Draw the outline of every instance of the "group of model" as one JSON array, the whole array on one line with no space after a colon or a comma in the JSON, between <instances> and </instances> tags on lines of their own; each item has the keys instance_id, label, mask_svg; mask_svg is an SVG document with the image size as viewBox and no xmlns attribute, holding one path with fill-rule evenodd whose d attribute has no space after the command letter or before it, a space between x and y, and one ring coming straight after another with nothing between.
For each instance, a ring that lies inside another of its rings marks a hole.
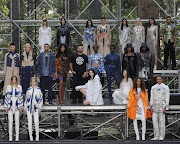
<instances>
[{"instance_id":1,"label":"group of model","mask_svg":"<svg viewBox=\"0 0 180 144\"><path fill-rule=\"evenodd\" d=\"M102 105L104 104L102 96L102 84L104 80L103 75L106 71L110 103L114 102L116 104L127 104L128 110L128 117L133 120L134 128L136 135L136 139L139 140L139 135L137 123L137 119L142 121L142 139L145 140L146 124L146 118L151 117L152 114L154 129L154 140L163 140L165 136L165 117L166 109L169 104L169 88L162 81L161 76L157 77L157 84L151 88L150 112L148 109L148 96L144 81L148 82L152 75L153 66L152 55L155 55L155 60L154 69L157 69L157 54L158 32L158 28L153 18L149 18L149 26L147 30L146 44L145 41L145 30L141 23L140 17L136 19L136 25L133 29L133 36L132 41L129 27L126 19L122 19L122 25L119 29L119 37L122 53L121 57L115 52L116 46L111 43L111 33L110 26L107 25L105 17L101 17L101 25L97 26L97 30L93 25L92 21L88 20L84 31L83 44L78 45L77 52L70 57L69 52L71 45L70 29L66 24L65 18L61 18L61 25L57 30L55 43L57 55L56 56L50 51L51 41L51 28L49 27L46 19L43 20L42 25L39 30L39 42L40 54L36 65L36 57L32 52L30 44L26 44L22 55L20 56L15 51L15 46L12 42L10 45L10 52L5 55L4 71L5 73L5 81L3 94L5 95L4 106L8 112L9 126L9 140L12 141L13 113L15 116L16 136L16 140L19 141L19 113L24 108L26 115L27 113L30 140L33 140L32 135L32 114L34 118L36 133L36 140L39 140L39 116L43 103L45 103L45 86L48 85L48 98L49 104L52 104L52 81L54 74L59 83L59 103L64 105L64 96L66 81L69 77L69 70L71 70L73 77L73 82L72 103L82 103L85 105ZM161 32L162 39L164 50L164 69L167 69L167 60L170 52L172 63L172 69L176 69L175 52L177 33L175 26L171 22L171 18L169 15L166 19L167 23L162 27ZM113 76L119 89L114 91L113 96L111 90L111 79ZM37 87L36 70L40 79L40 85L41 89ZM120 79L121 71L121 62L122 66L123 75ZM23 95L27 95L26 96L23 108ZM85 96L85 100L83 103L83 96ZM20 76L21 78L21 86L20 83Z\"/></svg>"}]
</instances>

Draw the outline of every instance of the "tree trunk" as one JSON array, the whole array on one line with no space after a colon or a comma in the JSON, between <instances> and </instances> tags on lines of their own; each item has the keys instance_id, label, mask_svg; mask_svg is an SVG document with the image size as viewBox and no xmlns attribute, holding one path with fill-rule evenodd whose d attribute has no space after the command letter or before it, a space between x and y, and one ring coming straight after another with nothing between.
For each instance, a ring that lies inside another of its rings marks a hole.
<instances>
[{"instance_id":1,"label":"tree trunk","mask_svg":"<svg viewBox=\"0 0 180 144\"><path fill-rule=\"evenodd\" d=\"M12 1L12 19L15 20L19 20L20 18L20 0L15 0L17 1L13 0ZM19 52L20 43L19 42L19 30L13 23L13 29L16 28L12 34L12 42L15 44L16 48L16 52Z\"/></svg>"},{"instance_id":2,"label":"tree trunk","mask_svg":"<svg viewBox=\"0 0 180 144\"><path fill-rule=\"evenodd\" d=\"M100 19L101 17L101 7L102 7L101 3L97 0L95 0L90 6L91 17L94 19Z\"/></svg>"}]
</instances>

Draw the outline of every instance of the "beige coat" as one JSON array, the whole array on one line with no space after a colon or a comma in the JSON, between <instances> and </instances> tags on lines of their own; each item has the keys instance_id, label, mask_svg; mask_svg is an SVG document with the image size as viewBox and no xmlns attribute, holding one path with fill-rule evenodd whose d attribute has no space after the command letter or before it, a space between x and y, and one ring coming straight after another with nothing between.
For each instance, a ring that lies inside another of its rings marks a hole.
<instances>
[{"instance_id":1,"label":"beige coat","mask_svg":"<svg viewBox=\"0 0 180 144\"><path fill-rule=\"evenodd\" d=\"M110 53L110 47L108 45L111 40L109 39L109 35L111 39L111 33L110 26L109 25L105 25L105 33L104 44L103 46L103 42L102 31L103 33L102 25L98 25L100 26L97 26L97 32L98 42L97 42L99 46L99 48L98 52L104 56L102 57L106 57L106 55Z\"/></svg>"},{"instance_id":2,"label":"beige coat","mask_svg":"<svg viewBox=\"0 0 180 144\"><path fill-rule=\"evenodd\" d=\"M6 88L9 84L10 85L12 75L13 76L17 76L18 82L18 84L20 84L19 71L19 67L15 67L15 63L14 58L16 57L15 53L13 57L11 53L9 56L12 60L12 64L11 67L8 67L7 64L7 57L8 53L6 53L5 56L4 65L4 69L5 81L3 91L3 95L7 94L6 93ZM16 53L18 56L20 55Z\"/></svg>"}]
</instances>

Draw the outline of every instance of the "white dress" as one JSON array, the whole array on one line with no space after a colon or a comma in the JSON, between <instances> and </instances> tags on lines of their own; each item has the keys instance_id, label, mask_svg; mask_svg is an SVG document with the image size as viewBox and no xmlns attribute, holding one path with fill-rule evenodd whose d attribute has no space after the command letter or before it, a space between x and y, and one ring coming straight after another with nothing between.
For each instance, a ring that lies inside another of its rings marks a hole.
<instances>
[{"instance_id":1,"label":"white dress","mask_svg":"<svg viewBox=\"0 0 180 144\"><path fill-rule=\"evenodd\" d=\"M133 85L133 82L131 78L130 79L129 77L127 82L125 79L120 83L120 89L116 90L113 94L112 96L113 98L114 103L117 104L127 104L128 102L126 99L128 96L130 90Z\"/></svg>"},{"instance_id":2,"label":"white dress","mask_svg":"<svg viewBox=\"0 0 180 144\"><path fill-rule=\"evenodd\" d=\"M92 81L92 79L88 81L85 85L81 86L76 86L76 89L79 90L81 89L79 88L83 88L86 89L86 99L89 103L90 101L90 105L104 105L103 99L102 96L102 87L99 76L97 74Z\"/></svg>"},{"instance_id":3,"label":"white dress","mask_svg":"<svg viewBox=\"0 0 180 144\"><path fill-rule=\"evenodd\" d=\"M51 40L52 36L51 29L52 28L48 27L45 29L42 28L44 27L40 27L39 30L39 46L41 46L40 53L44 52L44 44L46 43L50 44L48 45L51 46Z\"/></svg>"},{"instance_id":4,"label":"white dress","mask_svg":"<svg viewBox=\"0 0 180 144\"><path fill-rule=\"evenodd\" d=\"M144 26L135 26L133 29L133 39L134 49L135 53L138 52L140 52L140 48L142 43L144 42L143 37L143 29L142 31L143 27Z\"/></svg>"},{"instance_id":5,"label":"white dress","mask_svg":"<svg viewBox=\"0 0 180 144\"><path fill-rule=\"evenodd\" d=\"M137 96L136 94L138 102L137 103L137 108L136 115L136 119L139 120L145 119L145 115L143 101L141 97L140 98L141 91L142 93L141 88L137 88Z\"/></svg>"},{"instance_id":6,"label":"white dress","mask_svg":"<svg viewBox=\"0 0 180 144\"><path fill-rule=\"evenodd\" d=\"M127 43L131 43L130 29L129 27L123 27L123 29L122 31L120 26L119 28L119 37L120 45L122 45L122 53L124 53L124 48L126 47Z\"/></svg>"}]
</instances>

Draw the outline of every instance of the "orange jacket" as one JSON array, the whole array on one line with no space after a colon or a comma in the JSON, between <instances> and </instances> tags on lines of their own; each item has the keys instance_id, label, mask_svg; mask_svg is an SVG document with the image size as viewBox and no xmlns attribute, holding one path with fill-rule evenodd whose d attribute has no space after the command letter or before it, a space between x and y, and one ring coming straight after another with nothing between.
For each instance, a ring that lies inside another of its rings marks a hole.
<instances>
[{"instance_id":1,"label":"orange jacket","mask_svg":"<svg viewBox=\"0 0 180 144\"><path fill-rule=\"evenodd\" d=\"M136 118L137 104L138 100L137 102L136 90L132 88L131 88L129 92L128 99L129 97L129 101L127 105L128 110L127 113L127 117L131 119L135 119ZM143 102L145 115L145 119L149 118L147 117L152 117L150 112L147 108L148 106L148 94L146 90L144 91L146 92L141 92L140 95L141 99L142 97Z\"/></svg>"}]
</instances>

